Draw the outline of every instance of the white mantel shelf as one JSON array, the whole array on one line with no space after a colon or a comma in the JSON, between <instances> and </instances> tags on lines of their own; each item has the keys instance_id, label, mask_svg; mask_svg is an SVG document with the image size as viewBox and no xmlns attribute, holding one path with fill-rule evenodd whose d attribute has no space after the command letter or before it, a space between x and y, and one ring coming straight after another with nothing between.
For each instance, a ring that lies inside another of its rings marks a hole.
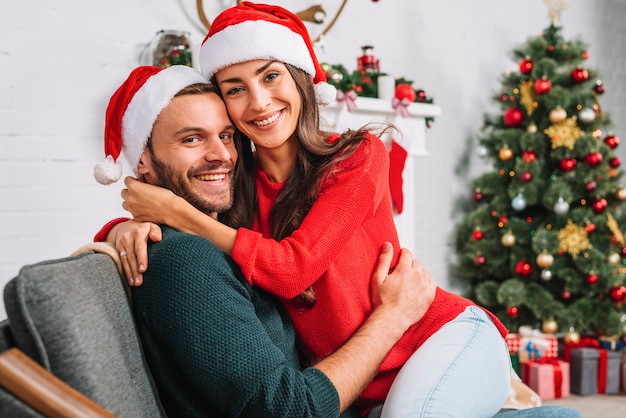
<instances>
[{"instance_id":1,"label":"white mantel shelf","mask_svg":"<svg viewBox=\"0 0 626 418\"><path fill-rule=\"evenodd\" d=\"M418 179L415 168L418 158L428 156L426 145L426 137L427 129L425 121L426 117L435 117L441 115L441 107L432 104L418 103L411 103L408 108L410 116L402 117L392 106L391 100L384 100L372 98L358 97L356 101L357 108L349 112L345 106L337 102L321 108L321 114L327 130L337 132L359 128L371 122L387 122L393 124L401 133L399 139L394 133L393 138L409 153L402 173L403 181L404 206L402 214L396 214L394 218L401 245L416 254L417 245L416 226L419 216L417 212L417 203L422 197L416 195L416 183L426 180L422 178ZM390 137L382 137L383 142L389 145Z\"/></svg>"},{"instance_id":2,"label":"white mantel shelf","mask_svg":"<svg viewBox=\"0 0 626 418\"><path fill-rule=\"evenodd\" d=\"M401 116L392 106L391 100L362 97L357 97L356 102L356 109L348 111L345 105L336 102L321 108L321 113L326 123L326 129L338 132L348 129L355 129L372 122L387 122L396 126L401 133L401 138L394 138L406 149L410 156L428 156L426 145L426 135L427 129L425 121L427 117L435 117L441 115L441 107L431 104L412 102L408 108L410 116L406 117Z\"/></svg>"}]
</instances>

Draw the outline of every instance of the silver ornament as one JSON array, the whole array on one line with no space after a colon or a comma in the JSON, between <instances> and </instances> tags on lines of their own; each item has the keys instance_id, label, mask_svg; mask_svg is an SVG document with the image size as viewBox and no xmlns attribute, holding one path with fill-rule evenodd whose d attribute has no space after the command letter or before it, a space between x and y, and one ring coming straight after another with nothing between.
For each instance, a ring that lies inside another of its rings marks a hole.
<instances>
[{"instance_id":1,"label":"silver ornament","mask_svg":"<svg viewBox=\"0 0 626 418\"><path fill-rule=\"evenodd\" d=\"M543 269L540 274L541 278L545 281L547 281L551 280L552 276L552 272L551 271L547 269Z\"/></svg>"}]
</instances>

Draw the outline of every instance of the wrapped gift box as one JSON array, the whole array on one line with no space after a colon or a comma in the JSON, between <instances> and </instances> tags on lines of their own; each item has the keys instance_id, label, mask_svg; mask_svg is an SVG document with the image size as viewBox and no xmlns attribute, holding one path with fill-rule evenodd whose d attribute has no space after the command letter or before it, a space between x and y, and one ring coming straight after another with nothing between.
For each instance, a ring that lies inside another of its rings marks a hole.
<instances>
[{"instance_id":1,"label":"wrapped gift box","mask_svg":"<svg viewBox=\"0 0 626 418\"><path fill-rule=\"evenodd\" d=\"M542 400L547 400L568 397L570 394L570 364L560 359L546 357L538 360L531 360L520 366L523 371L523 381L533 390L537 393Z\"/></svg>"},{"instance_id":2,"label":"wrapped gift box","mask_svg":"<svg viewBox=\"0 0 626 418\"><path fill-rule=\"evenodd\" d=\"M509 333L506 337L506 341L511 355L527 349L529 342L533 349L539 352L540 357L557 357L558 353L558 342L555 335L542 333L539 331L526 326L519 327L518 333ZM520 360L520 364L524 361Z\"/></svg>"},{"instance_id":3,"label":"wrapped gift box","mask_svg":"<svg viewBox=\"0 0 626 418\"><path fill-rule=\"evenodd\" d=\"M620 361L621 353L604 349L590 348L572 348L570 354L571 376L571 392L582 395L595 394L615 394L620 392Z\"/></svg>"},{"instance_id":4,"label":"wrapped gift box","mask_svg":"<svg viewBox=\"0 0 626 418\"><path fill-rule=\"evenodd\" d=\"M600 337L599 341L600 343L600 347L608 350L621 352L624 349L625 345L624 341L616 337Z\"/></svg>"}]
</instances>

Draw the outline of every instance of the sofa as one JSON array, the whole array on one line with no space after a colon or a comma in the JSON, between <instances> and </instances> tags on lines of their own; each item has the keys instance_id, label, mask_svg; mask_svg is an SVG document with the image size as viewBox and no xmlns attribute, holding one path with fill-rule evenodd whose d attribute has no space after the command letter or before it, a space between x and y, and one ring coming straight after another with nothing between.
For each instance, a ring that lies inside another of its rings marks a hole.
<instances>
[{"instance_id":1,"label":"sofa","mask_svg":"<svg viewBox=\"0 0 626 418\"><path fill-rule=\"evenodd\" d=\"M165 417L152 377L146 363L133 319L128 290L122 275L117 252L107 243L94 243L83 247L69 257L45 261L23 267L17 276L8 282L4 290L4 297L7 319L0 323L0 417L14 417L68 416L85 417L117 416L122 417Z\"/></svg>"}]
</instances>

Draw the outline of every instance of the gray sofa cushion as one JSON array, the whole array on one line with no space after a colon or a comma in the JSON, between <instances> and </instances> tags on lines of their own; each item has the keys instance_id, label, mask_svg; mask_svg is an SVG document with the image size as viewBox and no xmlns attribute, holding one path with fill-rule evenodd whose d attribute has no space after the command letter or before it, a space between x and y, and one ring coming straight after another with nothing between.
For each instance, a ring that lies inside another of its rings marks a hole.
<instances>
[{"instance_id":1,"label":"gray sofa cushion","mask_svg":"<svg viewBox=\"0 0 626 418\"><path fill-rule=\"evenodd\" d=\"M54 374L107 409L121 417L154 417L165 416L156 395L154 384L147 368L136 330L129 301L115 264L108 254L87 252L71 257L47 261L23 267L18 276L8 283L4 292L5 305L16 345Z\"/></svg>"}]
</instances>

